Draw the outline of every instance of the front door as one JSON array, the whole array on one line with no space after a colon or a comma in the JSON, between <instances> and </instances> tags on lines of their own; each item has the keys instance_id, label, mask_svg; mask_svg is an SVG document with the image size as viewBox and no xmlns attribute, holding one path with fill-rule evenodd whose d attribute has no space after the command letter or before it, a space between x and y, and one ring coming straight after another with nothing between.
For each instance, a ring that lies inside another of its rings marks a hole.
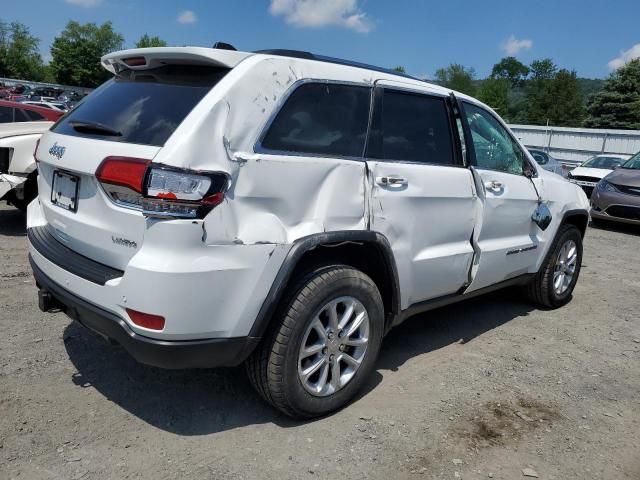
<instances>
[{"instance_id":1,"label":"front door","mask_svg":"<svg viewBox=\"0 0 640 480\"><path fill-rule=\"evenodd\" d=\"M466 123L466 137L471 145L470 150L481 200L481 221L474 234L474 240L478 254L474 262L472 273L473 280L467 291L472 291L527 273L536 262L538 255L539 240L538 235L540 231L532 221L531 217L537 205L538 197L531 179L525 176L526 157L520 146L507 129L491 112L471 103L462 102L463 116Z\"/></svg>"}]
</instances>

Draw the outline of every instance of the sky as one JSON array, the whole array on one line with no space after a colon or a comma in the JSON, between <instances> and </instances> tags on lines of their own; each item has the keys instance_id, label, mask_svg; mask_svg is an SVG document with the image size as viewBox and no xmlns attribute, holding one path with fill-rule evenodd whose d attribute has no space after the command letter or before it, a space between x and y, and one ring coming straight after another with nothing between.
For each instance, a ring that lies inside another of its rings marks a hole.
<instances>
[{"instance_id":1,"label":"sky","mask_svg":"<svg viewBox=\"0 0 640 480\"><path fill-rule=\"evenodd\" d=\"M640 0L439 0L196 0L180 1L158 0L39 0L19 1L1 0L5 5L0 10L0 20L24 22L40 40L43 58L50 59L49 46L69 20L100 23L111 20L115 30L124 35L126 47L132 47L142 34L157 35L172 45L210 46L217 41L231 43L239 50L248 51L271 48L297 49L391 68L401 64L409 74L424 78L432 78L436 70L451 63L459 63L475 69L478 78L486 78L495 62L510 54L527 64L536 59L550 57L561 67L576 71L580 77L605 78L615 69L631 59L640 57Z\"/></svg>"}]
</instances>

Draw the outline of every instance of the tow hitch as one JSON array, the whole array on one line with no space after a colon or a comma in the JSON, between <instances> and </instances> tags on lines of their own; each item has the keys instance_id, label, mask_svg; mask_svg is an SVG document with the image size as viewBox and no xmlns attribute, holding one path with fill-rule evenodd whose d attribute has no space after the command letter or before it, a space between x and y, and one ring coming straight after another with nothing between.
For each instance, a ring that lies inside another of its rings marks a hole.
<instances>
[{"instance_id":1,"label":"tow hitch","mask_svg":"<svg viewBox=\"0 0 640 480\"><path fill-rule=\"evenodd\" d=\"M45 290L38 290L38 304L41 311L45 312L60 311L64 310L63 304L58 301L51 293Z\"/></svg>"}]
</instances>

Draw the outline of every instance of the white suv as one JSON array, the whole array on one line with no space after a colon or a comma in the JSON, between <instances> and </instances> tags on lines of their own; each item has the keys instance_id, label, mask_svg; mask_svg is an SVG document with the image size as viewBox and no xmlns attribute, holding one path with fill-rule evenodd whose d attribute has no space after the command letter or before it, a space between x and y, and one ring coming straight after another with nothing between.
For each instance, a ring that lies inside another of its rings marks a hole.
<instances>
[{"instance_id":1,"label":"white suv","mask_svg":"<svg viewBox=\"0 0 640 480\"><path fill-rule=\"evenodd\" d=\"M569 301L581 268L582 242L588 219L588 202L580 188L539 168L497 115L473 98L390 71L301 52L276 50L247 53L225 49L184 47L130 50L109 54L101 62L115 76L44 134L37 149L39 198L28 206L28 236L31 260L43 311L60 309L89 328L118 343L140 362L167 368L210 367L246 363L249 377L262 397L288 415L304 418L325 414L348 403L371 374L385 333L409 316L502 287L525 284L533 301L553 309Z\"/></svg>"}]
</instances>

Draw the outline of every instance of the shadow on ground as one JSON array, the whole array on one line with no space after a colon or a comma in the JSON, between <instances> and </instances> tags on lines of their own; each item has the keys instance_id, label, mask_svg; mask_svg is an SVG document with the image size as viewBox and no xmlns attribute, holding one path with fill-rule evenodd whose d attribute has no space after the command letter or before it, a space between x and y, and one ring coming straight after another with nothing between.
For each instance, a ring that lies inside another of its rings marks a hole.
<instances>
[{"instance_id":1,"label":"shadow on ground","mask_svg":"<svg viewBox=\"0 0 640 480\"><path fill-rule=\"evenodd\" d=\"M0 210L0 235L9 236L26 236L26 218L24 212L14 208L10 207L1 209Z\"/></svg>"},{"instance_id":2,"label":"shadow on ground","mask_svg":"<svg viewBox=\"0 0 640 480\"><path fill-rule=\"evenodd\" d=\"M259 398L250 385L242 367L225 369L172 371L159 369L138 364L121 348L113 347L75 322L65 329L64 341L69 357L78 371L72 380L80 388L94 388L108 399L144 421L158 428L181 435L204 435L253 424L274 423L285 428L301 424L278 413ZM499 294L495 294L414 317L392 331L386 339L377 366L378 370L398 370L409 358L434 351L453 343L466 342L519 316L527 315L532 307L519 301L517 294L507 290ZM366 395L382 381L382 376L377 370L359 397Z\"/></svg>"}]
</instances>

